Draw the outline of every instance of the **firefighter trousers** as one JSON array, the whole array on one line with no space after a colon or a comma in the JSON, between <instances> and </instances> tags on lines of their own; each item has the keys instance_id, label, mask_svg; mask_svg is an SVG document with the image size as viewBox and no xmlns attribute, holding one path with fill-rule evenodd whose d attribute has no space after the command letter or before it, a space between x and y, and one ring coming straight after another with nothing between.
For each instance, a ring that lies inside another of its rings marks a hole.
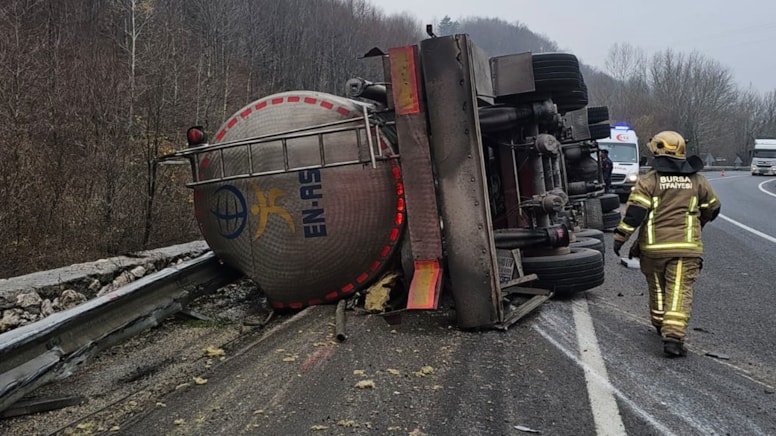
<instances>
[{"instance_id":1,"label":"firefighter trousers","mask_svg":"<svg viewBox=\"0 0 776 436\"><path fill-rule=\"evenodd\" d=\"M687 326L690 318L693 293L692 288L702 267L702 258L696 257L652 258L643 255L640 259L640 268L646 279L649 289L650 318L653 325L661 329L662 338L670 337L682 340L685 338Z\"/></svg>"}]
</instances>

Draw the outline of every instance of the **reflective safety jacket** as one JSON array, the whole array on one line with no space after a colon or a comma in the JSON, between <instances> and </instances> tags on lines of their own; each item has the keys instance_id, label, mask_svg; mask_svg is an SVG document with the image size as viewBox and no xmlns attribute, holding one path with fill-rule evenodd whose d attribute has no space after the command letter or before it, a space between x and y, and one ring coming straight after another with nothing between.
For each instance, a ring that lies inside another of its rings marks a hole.
<instances>
[{"instance_id":1,"label":"reflective safety jacket","mask_svg":"<svg viewBox=\"0 0 776 436\"><path fill-rule=\"evenodd\" d=\"M721 205L709 182L704 176L697 173L682 174L678 173L668 174L652 170L640 177L628 200L625 215L615 231L614 238L625 242L639 226L638 249L642 255L652 257L700 257L704 251L700 232L704 225L715 218L719 212Z\"/></svg>"}]
</instances>

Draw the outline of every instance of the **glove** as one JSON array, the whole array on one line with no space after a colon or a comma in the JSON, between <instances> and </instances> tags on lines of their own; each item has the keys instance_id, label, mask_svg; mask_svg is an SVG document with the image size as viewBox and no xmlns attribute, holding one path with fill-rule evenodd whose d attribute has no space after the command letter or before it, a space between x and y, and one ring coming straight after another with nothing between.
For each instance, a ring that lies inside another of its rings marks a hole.
<instances>
[{"instance_id":1,"label":"glove","mask_svg":"<svg viewBox=\"0 0 776 436\"><path fill-rule=\"evenodd\" d=\"M637 241L632 244L632 245L629 251L629 259L635 258L633 257L639 258L641 253L640 248L638 241Z\"/></svg>"},{"instance_id":2,"label":"glove","mask_svg":"<svg viewBox=\"0 0 776 436\"><path fill-rule=\"evenodd\" d=\"M614 251L617 256L620 256L620 250L624 243L624 241L616 240L615 238L614 242L614 246L613 244Z\"/></svg>"}]
</instances>

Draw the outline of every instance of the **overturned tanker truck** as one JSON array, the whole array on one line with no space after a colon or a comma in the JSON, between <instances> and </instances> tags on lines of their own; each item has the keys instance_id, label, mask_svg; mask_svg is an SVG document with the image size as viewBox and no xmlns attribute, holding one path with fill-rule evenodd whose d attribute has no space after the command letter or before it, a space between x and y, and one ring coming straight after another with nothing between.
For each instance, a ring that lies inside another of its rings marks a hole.
<instances>
[{"instance_id":1,"label":"overturned tanker truck","mask_svg":"<svg viewBox=\"0 0 776 436\"><path fill-rule=\"evenodd\" d=\"M604 282L602 233L586 221L600 218L603 186L595 160L590 160L598 130L607 136L610 129L597 126L609 118L606 108L587 108L587 91L575 55L561 53L521 54L489 57L464 34L426 39L415 45L368 53L382 59L384 80L350 79L346 84L346 97L311 91L290 91L264 97L240 109L219 128L211 143L200 126L188 130L189 147L172 156L191 160L195 211L204 239L218 256L256 282L276 309L294 309L335 302L365 290L389 271L401 271L405 290L405 309L435 309L443 288L453 296L459 328L473 329L503 326L511 320L506 295L567 295L588 290Z\"/></svg>"}]
</instances>

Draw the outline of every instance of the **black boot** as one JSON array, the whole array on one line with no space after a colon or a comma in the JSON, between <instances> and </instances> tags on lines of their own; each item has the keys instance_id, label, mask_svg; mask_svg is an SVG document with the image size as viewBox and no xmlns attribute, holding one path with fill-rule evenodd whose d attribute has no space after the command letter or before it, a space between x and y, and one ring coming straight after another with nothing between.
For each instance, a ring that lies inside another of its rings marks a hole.
<instances>
[{"instance_id":1,"label":"black boot","mask_svg":"<svg viewBox=\"0 0 776 436\"><path fill-rule=\"evenodd\" d=\"M682 357L686 356L687 350L684 346L683 340L677 338L669 337L663 338L664 348L664 354L669 357Z\"/></svg>"},{"instance_id":2,"label":"black boot","mask_svg":"<svg viewBox=\"0 0 776 436\"><path fill-rule=\"evenodd\" d=\"M656 325L655 324L655 329L658 336L662 336L662 326Z\"/></svg>"}]
</instances>

